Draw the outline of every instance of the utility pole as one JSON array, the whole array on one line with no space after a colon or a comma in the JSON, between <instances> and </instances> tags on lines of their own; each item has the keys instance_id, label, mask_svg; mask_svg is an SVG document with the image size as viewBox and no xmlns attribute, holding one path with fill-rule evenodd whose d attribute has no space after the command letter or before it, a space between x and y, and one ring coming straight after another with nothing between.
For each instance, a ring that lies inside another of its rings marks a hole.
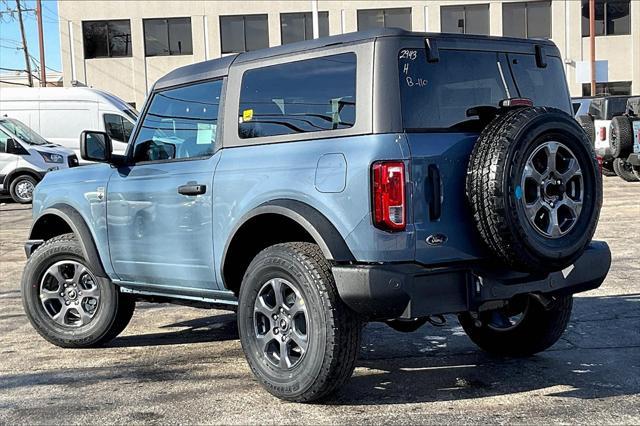
<instances>
[{"instance_id":1,"label":"utility pole","mask_svg":"<svg viewBox=\"0 0 640 426\"><path fill-rule=\"evenodd\" d=\"M38 27L39 44L40 62L40 72L41 76L40 83L41 87L47 87L46 77L45 54L43 35L42 9L41 0L37 0L36 7L36 12Z\"/></svg>"},{"instance_id":2,"label":"utility pole","mask_svg":"<svg viewBox=\"0 0 640 426\"><path fill-rule=\"evenodd\" d=\"M319 37L319 31L318 10L318 1L316 0L311 0L312 12L312 20L313 34L313 38L316 39Z\"/></svg>"},{"instance_id":3,"label":"utility pole","mask_svg":"<svg viewBox=\"0 0 640 426\"><path fill-rule=\"evenodd\" d=\"M590 39L590 55L591 87L591 96L596 96L596 71L595 38L595 0L589 0L589 17Z\"/></svg>"},{"instance_id":4,"label":"utility pole","mask_svg":"<svg viewBox=\"0 0 640 426\"><path fill-rule=\"evenodd\" d=\"M26 69L28 80L29 87L33 87L33 78L31 73L30 56L29 58L28 48L26 40L23 21L20 0L16 0L17 11L18 15L21 34L24 54L25 54L25 61Z\"/></svg>"}]
</instances>

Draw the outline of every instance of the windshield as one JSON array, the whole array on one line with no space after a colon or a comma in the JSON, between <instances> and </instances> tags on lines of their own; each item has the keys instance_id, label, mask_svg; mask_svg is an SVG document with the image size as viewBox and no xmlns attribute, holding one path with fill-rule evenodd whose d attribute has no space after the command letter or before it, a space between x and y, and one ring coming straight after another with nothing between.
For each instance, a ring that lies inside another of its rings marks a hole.
<instances>
[{"instance_id":1,"label":"windshield","mask_svg":"<svg viewBox=\"0 0 640 426\"><path fill-rule=\"evenodd\" d=\"M26 143L33 145L45 145L49 143L38 134L23 123L15 119L8 118L0 121L7 129L18 137L18 138Z\"/></svg>"},{"instance_id":2,"label":"windshield","mask_svg":"<svg viewBox=\"0 0 640 426\"><path fill-rule=\"evenodd\" d=\"M522 97L531 99L536 106L552 106L571 113L571 105L560 58L547 56L548 64L546 68L536 67L534 55L515 55L496 52L440 49L438 62L427 62L425 49L401 49L398 59L404 129L449 129L465 125L470 129L475 127L467 125L478 122L478 117L469 117L466 112L470 108L480 106L497 106L502 99Z\"/></svg>"}]
</instances>

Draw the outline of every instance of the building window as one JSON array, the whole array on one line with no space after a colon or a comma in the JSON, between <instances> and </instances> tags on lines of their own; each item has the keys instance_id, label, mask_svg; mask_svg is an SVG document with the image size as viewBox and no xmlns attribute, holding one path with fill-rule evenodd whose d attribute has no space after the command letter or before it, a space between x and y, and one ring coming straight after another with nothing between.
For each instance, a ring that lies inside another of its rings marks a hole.
<instances>
[{"instance_id":1,"label":"building window","mask_svg":"<svg viewBox=\"0 0 640 426\"><path fill-rule=\"evenodd\" d=\"M149 19L143 19L145 52L146 56L190 55L193 53L192 48L192 42L191 19L187 18Z\"/></svg>"},{"instance_id":2,"label":"building window","mask_svg":"<svg viewBox=\"0 0 640 426\"><path fill-rule=\"evenodd\" d=\"M83 33L84 55L85 59L108 57L132 57L130 20L117 20L115 21L86 21L82 23L83 29Z\"/></svg>"},{"instance_id":3,"label":"building window","mask_svg":"<svg viewBox=\"0 0 640 426\"><path fill-rule=\"evenodd\" d=\"M356 56L353 52L281 64L254 69L245 72L242 80L239 113L239 136L243 139L278 135L346 129L353 126L356 118Z\"/></svg>"},{"instance_id":4,"label":"building window","mask_svg":"<svg viewBox=\"0 0 640 426\"><path fill-rule=\"evenodd\" d=\"M489 4L482 4L480 5L452 6L441 7L441 32L454 33L481 34L489 35Z\"/></svg>"},{"instance_id":5,"label":"building window","mask_svg":"<svg viewBox=\"0 0 640 426\"><path fill-rule=\"evenodd\" d=\"M629 35L631 30L630 9L630 0L596 0L595 5L595 36L612 35ZM589 0L582 0L582 36L587 38L590 34L589 19Z\"/></svg>"},{"instance_id":6,"label":"building window","mask_svg":"<svg viewBox=\"0 0 640 426\"><path fill-rule=\"evenodd\" d=\"M507 36L525 38L551 38L551 1L535 1L533 2L527 2L507 3L503 4L503 35Z\"/></svg>"},{"instance_id":7,"label":"building window","mask_svg":"<svg viewBox=\"0 0 640 426\"><path fill-rule=\"evenodd\" d=\"M392 9L380 9L358 10L357 13L357 23L359 31L378 28L386 28L395 27L411 31L411 8L394 8Z\"/></svg>"},{"instance_id":8,"label":"building window","mask_svg":"<svg viewBox=\"0 0 640 426\"><path fill-rule=\"evenodd\" d=\"M280 13L281 39L281 44L313 39L313 20L311 12L304 12L300 13ZM328 12L319 12L318 17L319 37L329 36L329 27Z\"/></svg>"},{"instance_id":9,"label":"building window","mask_svg":"<svg viewBox=\"0 0 640 426\"><path fill-rule=\"evenodd\" d=\"M625 82L618 82L596 83L596 95L631 95L631 81ZM583 96L591 96L591 88L590 83L583 83L582 86L582 92Z\"/></svg>"},{"instance_id":10,"label":"building window","mask_svg":"<svg viewBox=\"0 0 640 426\"><path fill-rule=\"evenodd\" d=\"M255 15L220 16L221 46L221 50L223 54L228 53L236 53L250 51L268 47L269 46L268 29L268 15L264 14L259 14Z\"/></svg>"}]
</instances>

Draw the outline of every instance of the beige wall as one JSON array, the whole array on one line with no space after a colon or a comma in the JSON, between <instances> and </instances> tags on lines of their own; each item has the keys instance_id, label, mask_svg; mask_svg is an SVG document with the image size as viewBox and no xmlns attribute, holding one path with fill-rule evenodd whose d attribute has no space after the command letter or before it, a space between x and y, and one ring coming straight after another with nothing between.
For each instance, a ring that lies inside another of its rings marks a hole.
<instances>
[{"instance_id":1,"label":"beige wall","mask_svg":"<svg viewBox=\"0 0 640 426\"><path fill-rule=\"evenodd\" d=\"M254 14L261 13L268 14L270 46L280 45L280 13L311 11L311 0L270 1L118 1L59 0L58 4L60 24L62 62L65 86L74 80L110 91L129 102L135 102L140 109L148 91L158 78L177 67L194 62L221 57L219 15ZM440 7L448 5L489 4L490 16L490 34L498 36L502 34L502 4L510 0L438 0L406 1L398 0L366 1L318 0L318 11L329 11L329 30L331 35L357 30L357 9L412 7L412 27L414 31L440 31ZM588 40L581 37L581 5L579 0L552 0L552 38L558 46L565 60L568 83L573 96L581 95L581 85L575 81L575 62L589 59ZM597 59L609 61L609 81L633 81L633 93L640 93L640 0L631 2L632 26L633 35L598 37L596 45ZM82 20L131 19L133 57L129 58L105 58L84 60L82 37ZM183 17L191 17L193 46L193 55L156 57L144 57L142 18Z\"/></svg>"}]
</instances>

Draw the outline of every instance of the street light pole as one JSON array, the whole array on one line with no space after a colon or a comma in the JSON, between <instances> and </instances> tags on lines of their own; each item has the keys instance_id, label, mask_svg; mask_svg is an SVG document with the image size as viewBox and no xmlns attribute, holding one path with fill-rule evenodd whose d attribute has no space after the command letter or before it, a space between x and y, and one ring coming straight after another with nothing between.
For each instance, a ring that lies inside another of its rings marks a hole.
<instances>
[{"instance_id":1,"label":"street light pole","mask_svg":"<svg viewBox=\"0 0 640 426\"><path fill-rule=\"evenodd\" d=\"M41 87L47 87L46 76L45 56L44 47L43 33L42 12L42 7L41 0L37 0L36 12L38 27L39 42L40 64Z\"/></svg>"},{"instance_id":2,"label":"street light pole","mask_svg":"<svg viewBox=\"0 0 640 426\"><path fill-rule=\"evenodd\" d=\"M313 33L313 38L315 39L319 38L319 31L318 10L318 4L317 0L311 0L312 11Z\"/></svg>"}]
</instances>

